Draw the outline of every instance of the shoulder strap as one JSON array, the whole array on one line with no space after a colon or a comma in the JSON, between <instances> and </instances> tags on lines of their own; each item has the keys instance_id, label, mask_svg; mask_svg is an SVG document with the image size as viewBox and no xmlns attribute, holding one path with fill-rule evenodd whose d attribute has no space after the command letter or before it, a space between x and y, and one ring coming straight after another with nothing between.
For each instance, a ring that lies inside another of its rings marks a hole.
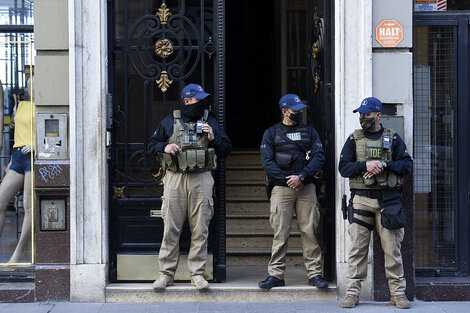
<instances>
[{"instance_id":1,"label":"shoulder strap","mask_svg":"<svg viewBox=\"0 0 470 313\"><path fill-rule=\"evenodd\" d=\"M180 119L181 117L181 111L179 110L174 110L173 113L173 117L176 119Z\"/></svg>"},{"instance_id":2,"label":"shoulder strap","mask_svg":"<svg viewBox=\"0 0 470 313\"><path fill-rule=\"evenodd\" d=\"M362 129L358 129L354 131L351 136L352 136L353 139L356 140L356 141L361 139L365 137L365 134L363 130Z\"/></svg>"},{"instance_id":3,"label":"shoulder strap","mask_svg":"<svg viewBox=\"0 0 470 313\"><path fill-rule=\"evenodd\" d=\"M209 114L209 112L206 108L204 111L203 118L204 122L206 122Z\"/></svg>"}]
</instances>

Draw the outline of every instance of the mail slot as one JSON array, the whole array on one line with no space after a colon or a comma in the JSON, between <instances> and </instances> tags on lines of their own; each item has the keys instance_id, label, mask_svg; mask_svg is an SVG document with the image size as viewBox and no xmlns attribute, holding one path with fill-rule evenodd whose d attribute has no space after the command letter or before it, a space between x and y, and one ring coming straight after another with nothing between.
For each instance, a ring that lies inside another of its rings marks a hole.
<instances>
[{"instance_id":1,"label":"mail slot","mask_svg":"<svg viewBox=\"0 0 470 313\"><path fill-rule=\"evenodd\" d=\"M36 113L37 129L37 137L38 159L68 159L67 130L67 114L61 113Z\"/></svg>"}]
</instances>

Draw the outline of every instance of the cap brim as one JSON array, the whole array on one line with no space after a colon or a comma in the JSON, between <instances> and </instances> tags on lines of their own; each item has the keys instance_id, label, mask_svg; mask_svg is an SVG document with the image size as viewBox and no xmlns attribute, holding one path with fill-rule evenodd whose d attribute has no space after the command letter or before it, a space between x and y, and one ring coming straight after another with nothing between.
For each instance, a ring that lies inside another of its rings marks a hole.
<instances>
[{"instance_id":1,"label":"cap brim","mask_svg":"<svg viewBox=\"0 0 470 313\"><path fill-rule=\"evenodd\" d=\"M369 109L361 106L362 107L356 108L358 109L353 110L353 114L354 113L358 112L362 114L367 114L373 111Z\"/></svg>"},{"instance_id":2,"label":"cap brim","mask_svg":"<svg viewBox=\"0 0 470 313\"><path fill-rule=\"evenodd\" d=\"M203 99L208 98L206 97L210 96L212 95L205 92L201 92L199 93L194 95L193 97L200 100Z\"/></svg>"},{"instance_id":3,"label":"cap brim","mask_svg":"<svg viewBox=\"0 0 470 313\"><path fill-rule=\"evenodd\" d=\"M298 103L300 104L297 104L293 106L289 107L293 110L296 111L302 110L300 109L308 108L308 106L303 103Z\"/></svg>"}]
</instances>

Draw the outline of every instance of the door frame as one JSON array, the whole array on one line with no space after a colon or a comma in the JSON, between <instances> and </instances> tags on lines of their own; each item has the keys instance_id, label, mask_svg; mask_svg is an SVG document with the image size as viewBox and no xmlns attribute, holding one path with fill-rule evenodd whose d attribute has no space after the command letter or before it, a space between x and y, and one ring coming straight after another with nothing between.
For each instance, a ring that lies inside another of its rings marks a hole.
<instances>
[{"instance_id":1,"label":"door frame","mask_svg":"<svg viewBox=\"0 0 470 313\"><path fill-rule=\"evenodd\" d=\"M455 75L456 87L456 94L454 95L457 100L454 116L454 134L456 137L454 140L454 161L456 159L454 173L454 186L457 186L454 198L455 208L454 220L456 227L454 235L456 239L455 242L455 256L456 264L455 269L440 268L426 269L416 269L416 276L430 277L451 276L466 276L470 275L470 231L467 230L470 223L470 213L468 209L470 206L470 166L467 160L470 147L468 136L470 129L468 121L470 117L470 111L469 64L470 54L469 43L470 39L469 35L470 11L449 12L426 12L414 13L413 18L413 26L454 26L456 29L456 44L457 58L455 64L456 71Z\"/></svg>"},{"instance_id":2,"label":"door frame","mask_svg":"<svg viewBox=\"0 0 470 313\"><path fill-rule=\"evenodd\" d=\"M225 82L225 2L222 0L213 0L213 45L204 45L203 55L213 49L215 59L214 64L214 103L217 109L217 119L221 129L225 129L225 103L226 99ZM216 197L215 202L214 215L211 221L209 241L212 246L213 260L213 273L214 281L221 282L226 280L226 250L225 235L226 231L225 222L225 198L226 194L225 187L225 160L218 159L217 169L215 176ZM116 46L115 11L116 0L108 0L107 5L107 20L108 72L108 80L107 109L106 130L111 138L113 127L113 120L114 116L113 107L113 98L115 98L116 79L114 62ZM110 162L110 152L108 148L108 180L109 222L109 278L111 282L117 281L117 256L118 252L117 245L113 238L117 236L119 231L112 210L113 197L112 178L112 162ZM160 206L161 204L159 197L155 197L153 206ZM111 146L111 139L110 137L109 144ZM137 202L132 200L129 203Z\"/></svg>"}]
</instances>

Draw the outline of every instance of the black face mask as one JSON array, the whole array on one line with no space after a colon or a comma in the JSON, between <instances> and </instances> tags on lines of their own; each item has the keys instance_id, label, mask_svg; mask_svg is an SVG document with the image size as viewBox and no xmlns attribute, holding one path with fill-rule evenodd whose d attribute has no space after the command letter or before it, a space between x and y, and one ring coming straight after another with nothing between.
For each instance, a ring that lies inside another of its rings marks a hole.
<instances>
[{"instance_id":1,"label":"black face mask","mask_svg":"<svg viewBox=\"0 0 470 313\"><path fill-rule=\"evenodd\" d=\"M289 119L293 121L293 122L297 124L301 123L303 119L303 115L302 112L297 112L299 113L292 113L289 115Z\"/></svg>"},{"instance_id":2,"label":"black face mask","mask_svg":"<svg viewBox=\"0 0 470 313\"><path fill-rule=\"evenodd\" d=\"M364 117L360 117L360 124L363 130L368 130L374 127L375 125L375 119L374 117L368 118Z\"/></svg>"},{"instance_id":3,"label":"black face mask","mask_svg":"<svg viewBox=\"0 0 470 313\"><path fill-rule=\"evenodd\" d=\"M183 117L187 120L192 121L196 120L202 117L204 113L204 110L208 108L207 103L205 99L203 99L199 101L190 105L183 105L182 109L181 109Z\"/></svg>"}]
</instances>

